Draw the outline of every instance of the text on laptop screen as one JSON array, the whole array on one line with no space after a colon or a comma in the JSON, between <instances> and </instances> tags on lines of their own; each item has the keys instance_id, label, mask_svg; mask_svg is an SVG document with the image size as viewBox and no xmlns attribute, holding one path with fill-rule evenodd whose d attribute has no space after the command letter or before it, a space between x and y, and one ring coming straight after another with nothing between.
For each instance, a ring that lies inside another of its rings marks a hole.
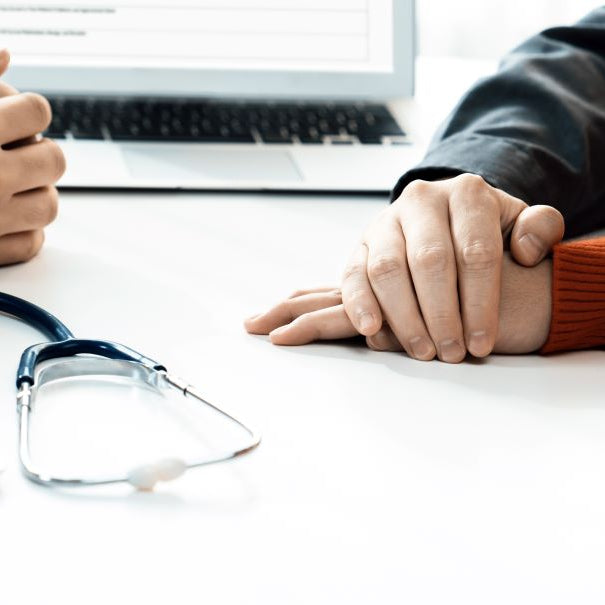
<instances>
[{"instance_id":1,"label":"text on laptop screen","mask_svg":"<svg viewBox=\"0 0 605 605\"><path fill-rule=\"evenodd\" d=\"M0 1L0 45L10 49L16 63L23 65L94 67L174 67L210 69L353 72L388 73L393 70L393 0L156 0L74 0L64 3L51 0L33 0L6 2Z\"/></svg>"}]
</instances>

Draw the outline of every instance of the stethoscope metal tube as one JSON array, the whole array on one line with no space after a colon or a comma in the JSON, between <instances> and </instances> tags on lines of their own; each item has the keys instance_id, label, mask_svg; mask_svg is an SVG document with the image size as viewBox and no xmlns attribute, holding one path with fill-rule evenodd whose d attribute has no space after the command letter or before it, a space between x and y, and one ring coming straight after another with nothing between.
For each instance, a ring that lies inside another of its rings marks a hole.
<instances>
[{"instance_id":1,"label":"stethoscope metal tube","mask_svg":"<svg viewBox=\"0 0 605 605\"><path fill-rule=\"evenodd\" d=\"M17 373L17 404L19 435L19 458L24 475L32 481L45 486L67 486L71 487L129 483L139 489L151 489L159 481L167 481L177 478L189 469L218 463L233 459L250 452L258 446L261 439L259 434L234 415L206 400L197 389L185 381L170 374L164 366L145 356L123 345L105 341L76 339L66 326L55 317L32 303L0 292L0 312L13 316L38 329L50 338L51 342L34 345L25 350L21 357ZM185 396L209 407L249 435L246 444L238 449L221 452L207 458L184 460L180 458L169 458L136 468L121 476L98 477L89 479L51 476L37 469L30 455L30 417L38 387L45 383L70 376L97 375L101 374L135 378L155 388L165 388L176 389ZM39 368L42 362L58 358L62 360L49 367ZM100 356L110 361L104 370L100 370L97 361Z\"/></svg>"}]
</instances>

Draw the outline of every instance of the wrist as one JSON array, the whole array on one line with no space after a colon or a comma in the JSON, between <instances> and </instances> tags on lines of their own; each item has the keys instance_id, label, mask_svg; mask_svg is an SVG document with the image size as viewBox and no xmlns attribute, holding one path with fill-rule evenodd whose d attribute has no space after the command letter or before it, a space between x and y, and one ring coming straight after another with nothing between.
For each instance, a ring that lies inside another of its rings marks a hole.
<instances>
[{"instance_id":1,"label":"wrist","mask_svg":"<svg viewBox=\"0 0 605 605\"><path fill-rule=\"evenodd\" d=\"M537 351L547 342L551 323L552 280L552 262L549 258L530 268L516 264L507 253L503 261L498 335L494 349L496 353L522 354Z\"/></svg>"}]
</instances>

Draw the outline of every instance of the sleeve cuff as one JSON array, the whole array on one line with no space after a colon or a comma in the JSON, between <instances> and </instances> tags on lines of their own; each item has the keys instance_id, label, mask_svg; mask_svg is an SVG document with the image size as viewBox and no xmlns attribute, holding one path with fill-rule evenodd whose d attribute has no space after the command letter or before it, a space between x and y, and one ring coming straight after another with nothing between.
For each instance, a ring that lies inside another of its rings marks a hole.
<instances>
[{"instance_id":1,"label":"sleeve cuff","mask_svg":"<svg viewBox=\"0 0 605 605\"><path fill-rule=\"evenodd\" d=\"M552 315L549 336L547 341L540 351L544 354L567 350L575 350L605 346L605 238L595 239L561 244L555 247L553 262L552 305Z\"/></svg>"},{"instance_id":2,"label":"sleeve cuff","mask_svg":"<svg viewBox=\"0 0 605 605\"><path fill-rule=\"evenodd\" d=\"M488 135L471 135L464 133L446 138L432 147L419 165L404 174L397 183L391 194L391 201L396 200L408 184L417 179L432 180L456 176L463 173L473 173L481 176L490 184L530 204L541 202L532 198L531 192L545 190L545 175L531 156L531 152L520 143Z\"/></svg>"}]
</instances>

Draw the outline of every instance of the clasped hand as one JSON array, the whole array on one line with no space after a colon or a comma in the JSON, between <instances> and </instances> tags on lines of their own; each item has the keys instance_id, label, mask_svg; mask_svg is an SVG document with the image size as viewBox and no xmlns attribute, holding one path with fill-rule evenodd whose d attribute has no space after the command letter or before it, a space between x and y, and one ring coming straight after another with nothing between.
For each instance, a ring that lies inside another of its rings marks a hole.
<instances>
[{"instance_id":1,"label":"clasped hand","mask_svg":"<svg viewBox=\"0 0 605 605\"><path fill-rule=\"evenodd\" d=\"M563 236L564 223L559 211L549 206L532 206L490 185L477 175L464 174L457 177L435 182L415 181L406 187L401 196L372 222L347 264L340 288L322 288L299 291L266 312L246 320L245 326L250 333L269 334L274 344L295 345L322 339L346 338L359 334L365 336L369 347L379 350L405 350L409 356L421 360L439 359L453 363L460 362L468 353L481 358L493 352L522 353L538 349L546 341L550 320L551 267L545 256ZM511 255L504 251L508 243Z\"/></svg>"},{"instance_id":2,"label":"clasped hand","mask_svg":"<svg viewBox=\"0 0 605 605\"><path fill-rule=\"evenodd\" d=\"M65 171L65 162L62 152L53 141L39 137L39 133L46 130L51 120L51 110L48 102L42 96L32 93L20 93L4 82L0 82L0 264L9 264L28 260L38 252L44 240L44 227L54 220L57 213L58 197L54 184ZM7 51L0 51L0 77L6 70L10 60Z\"/></svg>"}]
</instances>

